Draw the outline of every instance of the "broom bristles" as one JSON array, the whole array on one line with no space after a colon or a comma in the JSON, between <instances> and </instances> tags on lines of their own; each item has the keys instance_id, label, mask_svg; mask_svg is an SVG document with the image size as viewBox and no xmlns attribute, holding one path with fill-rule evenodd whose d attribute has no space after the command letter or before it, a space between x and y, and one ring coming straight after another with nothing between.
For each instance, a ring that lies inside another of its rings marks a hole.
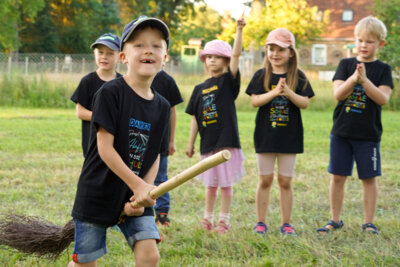
<instances>
[{"instance_id":1,"label":"broom bristles","mask_svg":"<svg viewBox=\"0 0 400 267\"><path fill-rule=\"evenodd\" d=\"M46 257L55 259L59 257L61 253L65 250L74 239L74 224L71 219L64 227L40 219L36 217L27 216L12 214L2 216L0 223L0 245L4 245L18 250L21 252L29 254L33 254L39 257Z\"/></svg>"}]
</instances>

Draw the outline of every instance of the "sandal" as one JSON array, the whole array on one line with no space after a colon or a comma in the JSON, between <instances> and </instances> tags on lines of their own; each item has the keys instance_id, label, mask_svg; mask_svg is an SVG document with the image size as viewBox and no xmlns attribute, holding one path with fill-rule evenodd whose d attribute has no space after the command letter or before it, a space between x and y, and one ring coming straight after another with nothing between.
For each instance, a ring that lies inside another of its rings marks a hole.
<instances>
[{"instance_id":1,"label":"sandal","mask_svg":"<svg viewBox=\"0 0 400 267\"><path fill-rule=\"evenodd\" d=\"M213 223L208 220L209 219L203 218L200 223L203 229L210 231L214 228L214 227Z\"/></svg>"},{"instance_id":2,"label":"sandal","mask_svg":"<svg viewBox=\"0 0 400 267\"><path fill-rule=\"evenodd\" d=\"M332 220L330 220L326 225L322 227L317 229L318 234L319 233L323 233L327 234L332 230L326 226L331 226L335 229L334 230L340 229L342 228L344 224L342 220L338 223Z\"/></svg>"},{"instance_id":3,"label":"sandal","mask_svg":"<svg viewBox=\"0 0 400 267\"><path fill-rule=\"evenodd\" d=\"M362 224L362 228L363 232L368 233L375 235L381 234L380 233L378 229L377 229L376 225L375 225L372 223L365 223L367 224Z\"/></svg>"}]
</instances>

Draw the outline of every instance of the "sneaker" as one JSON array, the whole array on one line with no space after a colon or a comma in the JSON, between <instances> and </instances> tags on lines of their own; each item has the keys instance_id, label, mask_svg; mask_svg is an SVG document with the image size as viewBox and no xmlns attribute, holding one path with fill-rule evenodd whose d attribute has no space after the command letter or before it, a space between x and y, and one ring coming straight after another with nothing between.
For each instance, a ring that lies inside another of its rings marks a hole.
<instances>
[{"instance_id":1,"label":"sneaker","mask_svg":"<svg viewBox=\"0 0 400 267\"><path fill-rule=\"evenodd\" d=\"M169 226L170 222L169 217L168 219L168 214L166 213L160 213L158 214L157 215L155 221L157 225L168 226Z\"/></svg>"},{"instance_id":2,"label":"sneaker","mask_svg":"<svg viewBox=\"0 0 400 267\"><path fill-rule=\"evenodd\" d=\"M296 236L296 232L293 226L289 224L286 223L284 224L280 227L281 234L285 235L289 235Z\"/></svg>"},{"instance_id":3,"label":"sneaker","mask_svg":"<svg viewBox=\"0 0 400 267\"><path fill-rule=\"evenodd\" d=\"M253 229L255 233L265 236L263 235L267 235L266 234L268 230L267 225L262 222L258 222L254 227Z\"/></svg>"},{"instance_id":4,"label":"sneaker","mask_svg":"<svg viewBox=\"0 0 400 267\"><path fill-rule=\"evenodd\" d=\"M220 234L223 234L229 231L231 227L231 225L222 220L220 220L217 224L214 230L215 231Z\"/></svg>"},{"instance_id":5,"label":"sneaker","mask_svg":"<svg viewBox=\"0 0 400 267\"><path fill-rule=\"evenodd\" d=\"M200 223L203 229L204 228L206 230L211 231L214 227L213 223L208 220L209 219L203 218Z\"/></svg>"}]
</instances>

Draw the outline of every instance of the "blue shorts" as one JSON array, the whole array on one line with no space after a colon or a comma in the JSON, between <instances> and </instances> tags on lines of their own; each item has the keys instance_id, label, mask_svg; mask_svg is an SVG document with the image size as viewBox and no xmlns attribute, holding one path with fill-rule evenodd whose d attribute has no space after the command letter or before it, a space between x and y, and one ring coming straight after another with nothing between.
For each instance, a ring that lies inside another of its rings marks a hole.
<instances>
[{"instance_id":1,"label":"blue shorts","mask_svg":"<svg viewBox=\"0 0 400 267\"><path fill-rule=\"evenodd\" d=\"M330 158L328 172L335 175L347 176L351 176L354 163L354 161L356 162L359 179L366 179L376 177L381 175L381 167L380 146L380 142L374 142L357 140L342 138L331 134L330 151Z\"/></svg>"},{"instance_id":2,"label":"blue shorts","mask_svg":"<svg viewBox=\"0 0 400 267\"><path fill-rule=\"evenodd\" d=\"M75 228L74 241L74 249L72 257L73 261L79 263L86 263L91 262L105 255L108 251L106 244L106 238L107 226L84 222L74 219ZM131 216L126 216L125 221L117 225L125 237L132 250L137 241L149 239L155 239L157 242L161 240L160 235L156 226L155 221L153 216L143 216L139 217Z\"/></svg>"}]
</instances>

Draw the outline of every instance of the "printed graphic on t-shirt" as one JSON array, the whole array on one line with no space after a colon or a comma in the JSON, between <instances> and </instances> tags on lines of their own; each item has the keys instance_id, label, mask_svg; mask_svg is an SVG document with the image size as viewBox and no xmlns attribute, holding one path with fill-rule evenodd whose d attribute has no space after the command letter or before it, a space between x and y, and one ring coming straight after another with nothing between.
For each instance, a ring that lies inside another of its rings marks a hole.
<instances>
[{"instance_id":1,"label":"printed graphic on t-shirt","mask_svg":"<svg viewBox=\"0 0 400 267\"><path fill-rule=\"evenodd\" d=\"M148 141L151 127L151 124L131 118L129 122L129 166L132 171L138 176L142 166L145 152L147 148Z\"/></svg>"},{"instance_id":2,"label":"printed graphic on t-shirt","mask_svg":"<svg viewBox=\"0 0 400 267\"><path fill-rule=\"evenodd\" d=\"M367 97L364 89L360 84L356 84L353 93L349 96L347 98L344 105L345 106L345 110L348 114L348 112L362 113L362 112L366 107L366 101Z\"/></svg>"},{"instance_id":3,"label":"printed graphic on t-shirt","mask_svg":"<svg viewBox=\"0 0 400 267\"><path fill-rule=\"evenodd\" d=\"M202 91L202 101L203 105L202 108L203 120L202 124L204 128L205 127L210 124L217 123L218 113L215 101L215 94L211 92L218 90L218 86L216 85L215 85L210 88L204 89Z\"/></svg>"},{"instance_id":4,"label":"printed graphic on t-shirt","mask_svg":"<svg viewBox=\"0 0 400 267\"><path fill-rule=\"evenodd\" d=\"M271 103L270 112L270 119L271 125L273 128L280 127L286 127L289 120L289 108L288 106L289 102L286 97L282 96L278 96L273 99ZM272 90L276 89L276 85L272 85Z\"/></svg>"}]
</instances>

